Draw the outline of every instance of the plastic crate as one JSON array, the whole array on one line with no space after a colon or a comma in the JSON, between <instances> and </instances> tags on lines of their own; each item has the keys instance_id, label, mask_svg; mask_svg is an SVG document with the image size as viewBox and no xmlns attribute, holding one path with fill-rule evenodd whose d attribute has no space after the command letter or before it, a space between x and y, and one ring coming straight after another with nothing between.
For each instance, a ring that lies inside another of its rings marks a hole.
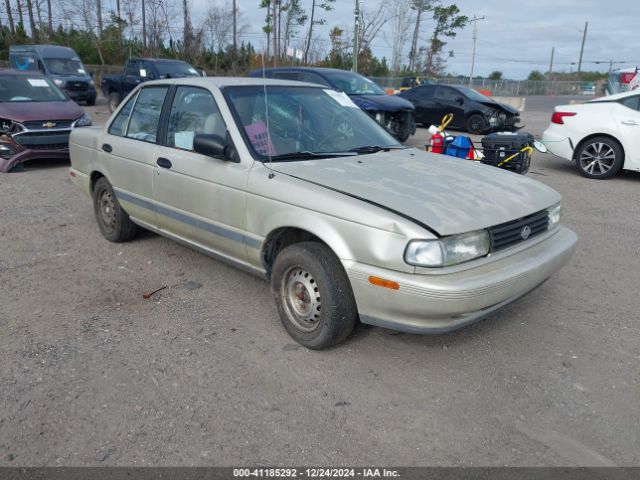
<instances>
[{"instance_id":1,"label":"plastic crate","mask_svg":"<svg viewBox=\"0 0 640 480\"><path fill-rule=\"evenodd\" d=\"M487 135L482 139L482 145L484 157L481 161L486 164L512 171L519 174L526 174L529 170L531 158L531 153L520 151L525 147L533 145L534 137L530 133L522 132L500 132ZM515 155L513 158L505 162L511 155Z\"/></svg>"}]
</instances>

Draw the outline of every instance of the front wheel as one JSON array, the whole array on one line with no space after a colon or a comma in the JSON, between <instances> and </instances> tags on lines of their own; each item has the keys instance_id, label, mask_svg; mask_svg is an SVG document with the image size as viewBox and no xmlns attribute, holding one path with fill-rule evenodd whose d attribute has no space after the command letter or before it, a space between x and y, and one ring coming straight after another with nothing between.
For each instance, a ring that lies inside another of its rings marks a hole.
<instances>
[{"instance_id":1,"label":"front wheel","mask_svg":"<svg viewBox=\"0 0 640 480\"><path fill-rule=\"evenodd\" d=\"M617 174L623 166L624 160L623 150L618 142L608 137L601 136L590 139L582 144L576 152L576 165L580 173L587 178L598 179L607 179Z\"/></svg>"},{"instance_id":2,"label":"front wheel","mask_svg":"<svg viewBox=\"0 0 640 480\"><path fill-rule=\"evenodd\" d=\"M127 212L122 209L115 195L112 187L105 177L101 177L96 183L93 190L94 211L99 228L103 236L108 240L112 242L124 242L132 239L138 234L138 226L131 221Z\"/></svg>"},{"instance_id":3,"label":"front wheel","mask_svg":"<svg viewBox=\"0 0 640 480\"><path fill-rule=\"evenodd\" d=\"M482 134L487 128L487 122L484 116L480 114L473 114L467 119L466 126L467 131L472 134Z\"/></svg>"},{"instance_id":4,"label":"front wheel","mask_svg":"<svg viewBox=\"0 0 640 480\"><path fill-rule=\"evenodd\" d=\"M280 318L287 332L299 343L311 349L322 349L330 347L343 341L352 331L357 319L357 308L349 280L340 262L333 252L326 245L316 242L304 242L288 246L278 254L273 266L271 278L272 290Z\"/></svg>"}]
</instances>

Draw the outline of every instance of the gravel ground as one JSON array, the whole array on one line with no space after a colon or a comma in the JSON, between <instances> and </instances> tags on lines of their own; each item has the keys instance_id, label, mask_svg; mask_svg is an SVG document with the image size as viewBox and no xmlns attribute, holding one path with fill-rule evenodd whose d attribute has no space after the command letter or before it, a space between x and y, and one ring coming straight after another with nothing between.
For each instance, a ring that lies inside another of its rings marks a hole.
<instances>
[{"instance_id":1,"label":"gravel ground","mask_svg":"<svg viewBox=\"0 0 640 480\"><path fill-rule=\"evenodd\" d=\"M89 201L71 186L64 161L29 164L25 172L0 176L0 465L472 465L640 465L640 336L638 332L640 271L637 241L640 236L640 203L637 198L640 175L627 173L605 182L582 179L567 161L536 153L530 176L559 190L564 195L564 223L577 232L581 240L572 262L537 290L475 326L442 336L415 336L361 325L347 342L329 351L317 352L295 345L280 325L267 283L149 232L127 244L110 244L100 236ZM549 119L551 102L566 103L565 99L533 99L523 117L530 131L539 135ZM89 109L98 124L108 118L104 105ZM147 301L142 293L167 285ZM411 143L421 146L425 133L421 129Z\"/></svg>"}]
</instances>

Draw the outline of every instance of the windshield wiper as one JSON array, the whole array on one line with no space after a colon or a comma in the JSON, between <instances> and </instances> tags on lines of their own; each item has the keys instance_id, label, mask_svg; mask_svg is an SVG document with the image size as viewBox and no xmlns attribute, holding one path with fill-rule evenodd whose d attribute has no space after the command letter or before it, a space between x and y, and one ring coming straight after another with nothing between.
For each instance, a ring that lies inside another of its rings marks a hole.
<instances>
[{"instance_id":1,"label":"windshield wiper","mask_svg":"<svg viewBox=\"0 0 640 480\"><path fill-rule=\"evenodd\" d=\"M353 156L357 154L356 152L321 152L303 151L298 152L294 152L276 155L272 156L270 159L273 161L296 160L301 160L322 158L326 158L348 156Z\"/></svg>"},{"instance_id":2,"label":"windshield wiper","mask_svg":"<svg viewBox=\"0 0 640 480\"><path fill-rule=\"evenodd\" d=\"M354 152L358 154L367 154L376 153L382 151L389 152L387 151L394 150L405 149L408 147L400 146L385 146L385 147L377 145L367 146L357 147L349 150L349 152Z\"/></svg>"}]
</instances>

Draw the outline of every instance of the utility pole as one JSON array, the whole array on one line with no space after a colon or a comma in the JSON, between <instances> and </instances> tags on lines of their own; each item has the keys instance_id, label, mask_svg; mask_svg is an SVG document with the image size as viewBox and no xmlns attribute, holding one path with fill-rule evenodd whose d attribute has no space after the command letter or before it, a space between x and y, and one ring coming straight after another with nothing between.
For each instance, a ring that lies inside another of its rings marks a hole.
<instances>
[{"instance_id":1,"label":"utility pole","mask_svg":"<svg viewBox=\"0 0 640 480\"><path fill-rule=\"evenodd\" d=\"M550 64L549 69L549 79L551 79L553 66L554 59L554 55L555 47L552 47L551 54Z\"/></svg>"},{"instance_id":2,"label":"utility pole","mask_svg":"<svg viewBox=\"0 0 640 480\"><path fill-rule=\"evenodd\" d=\"M237 49L237 13L236 0L233 0L232 6L233 18L233 44L234 56L235 58L235 53Z\"/></svg>"},{"instance_id":3,"label":"utility pole","mask_svg":"<svg viewBox=\"0 0 640 480\"><path fill-rule=\"evenodd\" d=\"M580 75L582 62L584 48L587 32L588 25L588 21L586 22L585 23L585 28L584 28L582 41L579 59L577 73L579 79Z\"/></svg>"},{"instance_id":4,"label":"utility pole","mask_svg":"<svg viewBox=\"0 0 640 480\"><path fill-rule=\"evenodd\" d=\"M354 28L353 51L353 56L352 71L357 73L358 69L359 35L359 17L360 13L359 6L359 0L355 0L354 19Z\"/></svg>"},{"instance_id":5,"label":"utility pole","mask_svg":"<svg viewBox=\"0 0 640 480\"><path fill-rule=\"evenodd\" d=\"M474 17L468 22L473 23L473 31L472 35L473 43L472 59L471 68L469 79L469 86L472 86L475 63L476 44L477 40L477 22L480 20L484 20L485 18L484 16L480 17L474 14Z\"/></svg>"},{"instance_id":6,"label":"utility pole","mask_svg":"<svg viewBox=\"0 0 640 480\"><path fill-rule=\"evenodd\" d=\"M147 46L147 42L146 21L146 13L145 0L142 0L141 4L142 18L142 27L143 45L143 49L146 55Z\"/></svg>"}]
</instances>

